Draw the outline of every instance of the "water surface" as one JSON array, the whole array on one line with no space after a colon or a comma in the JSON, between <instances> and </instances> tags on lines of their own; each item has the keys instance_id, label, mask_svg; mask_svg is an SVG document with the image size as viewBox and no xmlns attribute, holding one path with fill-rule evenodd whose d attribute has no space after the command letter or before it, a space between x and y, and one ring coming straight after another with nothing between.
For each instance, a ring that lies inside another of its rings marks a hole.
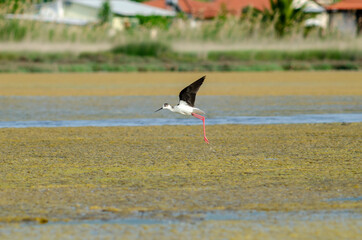
<instances>
[{"instance_id":1,"label":"water surface","mask_svg":"<svg viewBox=\"0 0 362 240\"><path fill-rule=\"evenodd\" d=\"M0 127L68 127L91 126L139 126L162 125L191 125L200 124L199 120L178 114L172 113L166 110L155 113L154 111L167 102L171 104L177 103L178 99L174 96L78 96L58 97L36 96L0 96ZM279 96L253 97L230 96L199 96L197 100L197 106L206 112L207 124L269 124L292 123L319 123L342 122L357 122L362 120L362 97L358 96Z\"/></svg>"},{"instance_id":2,"label":"water surface","mask_svg":"<svg viewBox=\"0 0 362 240\"><path fill-rule=\"evenodd\" d=\"M193 214L198 217L171 219L146 219L142 218L122 219L117 219L104 221L100 220L86 221L52 222L40 225L36 224L4 224L5 228L0 229L0 235L5 239L13 239L14 237L32 239L47 238L51 238L55 236L62 238L92 239L107 238L114 239L114 237L130 239L228 239L236 237L248 236L254 239L309 239L319 235L319 233L323 233L323 239L357 239L359 234L362 223L361 214L352 211L340 210L333 211L304 211L292 212L236 211L216 211L205 213L175 213L175 217Z\"/></svg>"}]
</instances>

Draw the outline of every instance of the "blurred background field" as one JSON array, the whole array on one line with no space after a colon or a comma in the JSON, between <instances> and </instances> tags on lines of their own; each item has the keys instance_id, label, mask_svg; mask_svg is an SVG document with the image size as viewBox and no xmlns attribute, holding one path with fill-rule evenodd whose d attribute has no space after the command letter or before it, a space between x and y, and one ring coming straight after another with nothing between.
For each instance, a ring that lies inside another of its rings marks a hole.
<instances>
[{"instance_id":1,"label":"blurred background field","mask_svg":"<svg viewBox=\"0 0 362 240\"><path fill-rule=\"evenodd\" d=\"M107 1L97 0L93 1L79 0L65 1L17 0L13 1L1 0L0 16L0 72L95 72L102 71L113 72L124 71L128 72L141 71L262 71L305 70L360 70L362 66L362 40L360 36L362 3L350 9L338 6L342 2L329 1L277 0L274 6L270 0L247 1L166 1L154 0L137 3L133 1ZM155 15L151 15L146 11L139 13L137 8L152 7ZM131 6L132 12L122 12L129 2L139 5ZM237 9L232 9L231 2L238 2ZM184 7L185 2L189 4L188 8Z\"/></svg>"}]
</instances>

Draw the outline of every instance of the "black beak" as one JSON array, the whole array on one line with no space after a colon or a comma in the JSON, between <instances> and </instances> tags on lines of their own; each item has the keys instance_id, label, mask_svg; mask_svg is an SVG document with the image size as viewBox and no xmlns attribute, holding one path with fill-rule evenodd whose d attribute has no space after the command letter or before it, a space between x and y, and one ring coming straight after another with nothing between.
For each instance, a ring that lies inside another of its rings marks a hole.
<instances>
[{"instance_id":1,"label":"black beak","mask_svg":"<svg viewBox=\"0 0 362 240\"><path fill-rule=\"evenodd\" d=\"M161 108L155 111L156 112L162 110L163 108L161 106Z\"/></svg>"}]
</instances>

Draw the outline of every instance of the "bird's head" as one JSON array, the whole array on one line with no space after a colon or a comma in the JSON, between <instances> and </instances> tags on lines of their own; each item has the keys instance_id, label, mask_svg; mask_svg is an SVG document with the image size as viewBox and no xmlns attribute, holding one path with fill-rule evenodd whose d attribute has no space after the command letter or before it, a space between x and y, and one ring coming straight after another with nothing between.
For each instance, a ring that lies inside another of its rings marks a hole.
<instances>
[{"instance_id":1,"label":"bird's head","mask_svg":"<svg viewBox=\"0 0 362 240\"><path fill-rule=\"evenodd\" d=\"M159 111L163 109L171 109L172 108L171 105L167 104L169 103L164 103L162 107L159 109L155 111L155 112Z\"/></svg>"}]
</instances>

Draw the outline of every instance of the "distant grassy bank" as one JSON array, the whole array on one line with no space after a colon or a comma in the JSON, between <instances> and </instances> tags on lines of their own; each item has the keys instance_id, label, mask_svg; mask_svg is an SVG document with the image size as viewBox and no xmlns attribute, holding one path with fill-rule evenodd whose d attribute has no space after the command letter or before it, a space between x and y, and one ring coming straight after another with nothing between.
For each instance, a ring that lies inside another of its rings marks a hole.
<instances>
[{"instance_id":1,"label":"distant grassy bank","mask_svg":"<svg viewBox=\"0 0 362 240\"><path fill-rule=\"evenodd\" d=\"M204 52L177 52L171 49L168 45L157 42L142 42L140 43L129 43L124 45L120 45L110 50L94 52L83 52L79 53L75 52L33 52L29 51L23 52L6 51L0 53L0 72L126 72L151 71L258 71L319 70L362 70L362 50L358 49L332 49L290 50L279 49L271 50L242 50L230 51L220 50Z\"/></svg>"},{"instance_id":2,"label":"distant grassy bank","mask_svg":"<svg viewBox=\"0 0 362 240\"><path fill-rule=\"evenodd\" d=\"M304 70L308 71L323 70L360 70L362 66L362 39L344 34L332 28L324 29L315 28L305 29L302 21L295 21L283 35L275 27L275 23L278 19L264 19L263 16L244 12L242 18L222 15L213 20L203 21L195 21L181 16L175 19L154 17L138 17L139 24L125 24L125 28L121 31L114 30L109 23L101 24L89 24L85 26L79 26L23 20L7 19L4 15L14 10L4 7L0 11L0 72L127 72L150 71L269 71ZM19 12L28 8L27 3L19 7ZM59 45L46 51L42 51L50 45ZM73 46L62 49L61 44ZM118 46L113 49L109 50L112 46ZM17 44L24 47L17 48Z\"/></svg>"}]
</instances>

